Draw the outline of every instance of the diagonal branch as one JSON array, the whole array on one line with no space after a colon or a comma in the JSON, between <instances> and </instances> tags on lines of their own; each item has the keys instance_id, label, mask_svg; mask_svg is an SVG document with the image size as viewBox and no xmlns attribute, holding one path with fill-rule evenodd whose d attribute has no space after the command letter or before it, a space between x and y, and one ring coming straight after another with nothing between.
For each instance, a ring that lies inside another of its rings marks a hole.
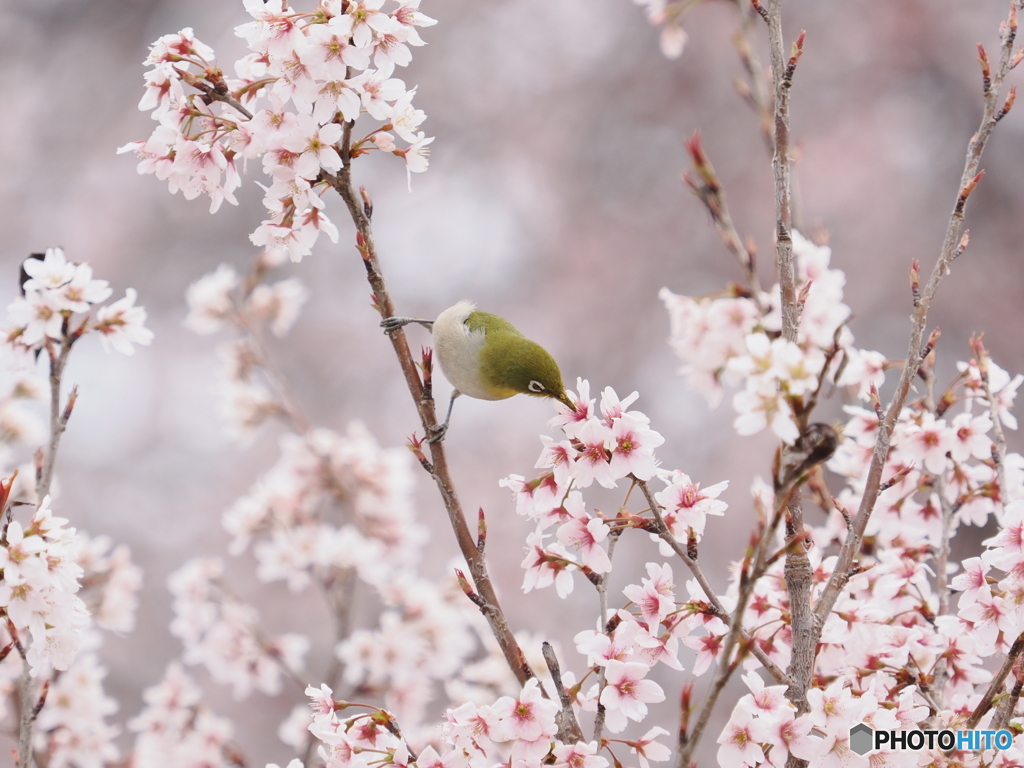
<instances>
[{"instance_id":1,"label":"diagonal branch","mask_svg":"<svg viewBox=\"0 0 1024 768\"><path fill-rule=\"evenodd\" d=\"M1013 49L1019 11L1024 5L1024 0L1013 0L1008 20L1003 26L1000 60L994 73L989 71L986 57L983 64L984 90L984 107L979 129L969 143L957 198L949 220L939 257L912 315L912 326L908 352L893 399L881 420L860 506L850 535L841 550L834 570L815 608L815 614L819 628L834 606L847 581L881 488L882 474L896 422L921 363L928 351L924 343L927 314L942 279L949 273L952 262L966 247L967 237L963 229L965 204L983 175L979 170L981 155L996 125L1013 104L1014 88L1001 107L998 102L1004 78L1020 62L1020 53L1014 54Z\"/></svg>"},{"instance_id":2,"label":"diagonal branch","mask_svg":"<svg viewBox=\"0 0 1024 768\"><path fill-rule=\"evenodd\" d=\"M481 600L479 605L510 668L521 685L535 675L525 660L505 617L488 573L483 553L468 524L454 486L442 441L430 443L429 471L439 491L462 554L467 562L472 579ZM347 207L357 232L357 247L361 255L376 306L384 319L396 316L393 302L380 267L368 210L352 182L350 149L352 121L345 124L342 146L343 166L335 177L324 170L323 175L341 196ZM387 332L426 435L431 434L438 425L432 396L426 392L403 329L399 328Z\"/></svg>"}]
</instances>

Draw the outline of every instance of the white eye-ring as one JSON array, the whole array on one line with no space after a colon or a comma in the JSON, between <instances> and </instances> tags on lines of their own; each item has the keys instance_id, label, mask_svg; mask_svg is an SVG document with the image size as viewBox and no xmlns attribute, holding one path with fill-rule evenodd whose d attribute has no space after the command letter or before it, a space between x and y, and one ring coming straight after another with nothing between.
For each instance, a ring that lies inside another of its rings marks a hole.
<instances>
[{"instance_id":1,"label":"white eye-ring","mask_svg":"<svg viewBox=\"0 0 1024 768\"><path fill-rule=\"evenodd\" d=\"M547 390L546 389L543 384L535 380L531 380L528 385L528 389L532 392L537 393L541 393Z\"/></svg>"}]
</instances>

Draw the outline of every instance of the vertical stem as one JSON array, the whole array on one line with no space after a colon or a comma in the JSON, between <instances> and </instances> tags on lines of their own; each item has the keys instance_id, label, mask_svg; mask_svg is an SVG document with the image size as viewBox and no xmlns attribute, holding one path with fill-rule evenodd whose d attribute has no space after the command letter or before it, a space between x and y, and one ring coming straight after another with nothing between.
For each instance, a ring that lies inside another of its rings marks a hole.
<instances>
[{"instance_id":1,"label":"vertical stem","mask_svg":"<svg viewBox=\"0 0 1024 768\"><path fill-rule=\"evenodd\" d=\"M783 336L794 343L797 339L798 316L791 229L791 169L789 153L790 130L789 125L789 94L791 81L786 77L787 65L785 57L781 19L781 0L768 0L768 29L770 49L770 58L774 90L774 142L773 167L775 187L776 237L776 256L781 292Z\"/></svg>"},{"instance_id":2,"label":"vertical stem","mask_svg":"<svg viewBox=\"0 0 1024 768\"><path fill-rule=\"evenodd\" d=\"M52 482L56 457L62 435L65 429L68 414L62 412L60 393L63 373L73 341L68 334L68 323L65 319L60 348L56 354L50 349L50 441L36 482L36 494L40 503L49 492ZM23 654L22 659L22 671L19 682L20 700L19 745L19 768L33 768L34 763L33 742L34 725L37 715L37 698L34 688L30 665ZM23 641L27 651L27 638Z\"/></svg>"},{"instance_id":3,"label":"vertical stem","mask_svg":"<svg viewBox=\"0 0 1024 768\"><path fill-rule=\"evenodd\" d=\"M442 441L430 443L430 473L440 493L462 555L466 559L474 585L483 601L481 608L511 670L521 685L535 676L525 659L507 622L488 574L484 557L467 522L453 483ZM395 317L394 305L380 268L369 217L352 182L350 151L352 122L345 125L342 147L343 166L336 176L324 175L343 198L358 233L358 245L369 282L382 318ZM403 329L399 328L388 334L425 432L429 434L438 426L433 399L426 394Z\"/></svg>"},{"instance_id":4,"label":"vertical stem","mask_svg":"<svg viewBox=\"0 0 1024 768\"><path fill-rule=\"evenodd\" d=\"M61 410L60 393L63 373L71 347L71 342L67 335L67 329L65 325L65 331L59 352L55 355L51 352L49 381L50 385L50 426L51 430L49 446L43 461L41 472L36 485L36 493L40 502L49 492L52 481L56 458L61 438L66 426Z\"/></svg>"},{"instance_id":5,"label":"vertical stem","mask_svg":"<svg viewBox=\"0 0 1024 768\"><path fill-rule=\"evenodd\" d=\"M774 93L774 142L773 165L775 188L776 237L776 261L781 291L782 336L790 342L797 343L799 319L792 237L792 217L789 108L789 100L792 72L788 70L785 57L781 16L781 0L768 0L767 20ZM804 546L797 545L790 548L786 556L784 574L790 601L792 638L792 658L787 672L792 681L786 695L801 714L810 710L806 696L811 680L816 642L810 601L812 569ZM787 504L786 517L787 539L803 533L804 525L799 489L794 489Z\"/></svg>"},{"instance_id":6,"label":"vertical stem","mask_svg":"<svg viewBox=\"0 0 1024 768\"><path fill-rule=\"evenodd\" d=\"M34 692L30 673L31 669L27 660L23 655L22 660L22 671L19 681L20 714L19 733L19 768L34 768L34 753L32 747L35 713L36 698Z\"/></svg>"},{"instance_id":7,"label":"vertical stem","mask_svg":"<svg viewBox=\"0 0 1024 768\"><path fill-rule=\"evenodd\" d=\"M606 716L605 707L600 703L600 698L606 686L605 666L601 666L598 671L598 697L597 712L595 718L593 740L600 743L603 733ZM601 625L607 637L611 634L608 630L608 602L607 595L609 572L602 575L601 583L598 589L599 594L600 616ZM622 529L615 529L609 536L608 557L610 563L618 540Z\"/></svg>"}]
</instances>

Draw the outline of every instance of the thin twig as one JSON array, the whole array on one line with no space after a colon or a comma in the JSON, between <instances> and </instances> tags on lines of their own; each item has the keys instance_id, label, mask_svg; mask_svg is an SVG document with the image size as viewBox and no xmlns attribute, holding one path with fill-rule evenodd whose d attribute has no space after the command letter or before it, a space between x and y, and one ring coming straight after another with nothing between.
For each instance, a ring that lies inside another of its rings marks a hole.
<instances>
[{"instance_id":1,"label":"thin twig","mask_svg":"<svg viewBox=\"0 0 1024 768\"><path fill-rule=\"evenodd\" d=\"M679 543L665 523L661 506L656 500L646 481L636 480L637 485L641 490L653 514L657 528L656 532L660 538L668 544L691 572L706 595L710 604L718 617L724 620L730 616L715 593L699 565ZM750 651L778 683L787 685L790 681L786 673L765 654L755 642ZM741 614L743 609L737 604L737 609Z\"/></svg>"},{"instance_id":2,"label":"thin twig","mask_svg":"<svg viewBox=\"0 0 1024 768\"><path fill-rule=\"evenodd\" d=\"M1003 661L1001 667L991 681L989 686L964 726L964 730L971 730L977 727L981 720L989 710L995 697L1001 690L1006 678L1024 651L1024 632L1016 638Z\"/></svg>"},{"instance_id":3,"label":"thin twig","mask_svg":"<svg viewBox=\"0 0 1024 768\"><path fill-rule=\"evenodd\" d=\"M50 439L36 487L37 498L41 501L49 492L52 481L56 458L61 438L65 430L70 412L62 409L60 396L63 374L73 342L68 335L67 322L65 325L59 351L55 351L48 346L50 357Z\"/></svg>"},{"instance_id":4,"label":"thin twig","mask_svg":"<svg viewBox=\"0 0 1024 768\"><path fill-rule=\"evenodd\" d=\"M1006 503L1008 489L1005 472L1005 460L1007 444L998 405L991 387L990 374L990 358L980 338L972 341L984 389L986 399L989 404L989 412L992 423L993 443L991 454L995 467L999 491L999 500L1002 504Z\"/></svg>"},{"instance_id":5,"label":"thin twig","mask_svg":"<svg viewBox=\"0 0 1024 768\"><path fill-rule=\"evenodd\" d=\"M561 737L564 743L578 743L584 740L583 734L572 707L572 700L566 691L562 681L560 668L554 648L545 640L542 644L542 653L552 679L556 694L561 705L561 709L556 718L560 734L564 734L568 739Z\"/></svg>"},{"instance_id":6,"label":"thin twig","mask_svg":"<svg viewBox=\"0 0 1024 768\"><path fill-rule=\"evenodd\" d=\"M744 273L752 298L761 312L766 313L768 309L763 298L756 267L756 257L753 248L745 245L733 222L722 186L707 155L702 146L699 134L695 133L686 143L696 176L688 172L684 173L682 178L704 205L711 216L715 228L726 248L736 259Z\"/></svg>"},{"instance_id":7,"label":"thin twig","mask_svg":"<svg viewBox=\"0 0 1024 768\"><path fill-rule=\"evenodd\" d=\"M509 667L521 685L535 676L518 645L501 608L485 562L459 502L448 464L443 441L430 442L430 473L439 491L462 554L467 562L472 579L482 601L481 610L489 624ZM352 122L346 122L341 144L343 166L335 177L324 170L323 175L340 194L348 209L357 233L357 244L376 305L383 320L396 316L394 305L380 267L370 220L360 194L354 186L351 175L351 140ZM425 433L431 435L438 425L433 399L424 396L423 384L403 329L397 328L388 334Z\"/></svg>"},{"instance_id":8,"label":"thin twig","mask_svg":"<svg viewBox=\"0 0 1024 768\"><path fill-rule=\"evenodd\" d=\"M748 83L737 82L737 88L741 95L752 107L757 115L761 132L769 153L774 152L774 143L771 96L768 89L765 73L754 49L753 40L753 28L755 21L750 4L744 0L735 0L741 18L739 30L734 37L734 44L747 77Z\"/></svg>"},{"instance_id":9,"label":"thin twig","mask_svg":"<svg viewBox=\"0 0 1024 768\"><path fill-rule=\"evenodd\" d=\"M597 682L598 686L598 696L597 711L595 716L593 740L600 743L603 733L606 715L606 710L600 699L606 685L606 667L602 664L598 670ZM600 625L604 634L610 638L612 631L608 615L608 604L607 593L609 572L603 575L601 582L598 586L600 609ZM609 542L607 554L610 564L618 540L623 529L617 527L609 535Z\"/></svg>"},{"instance_id":10,"label":"thin twig","mask_svg":"<svg viewBox=\"0 0 1024 768\"><path fill-rule=\"evenodd\" d=\"M1013 43L1016 33L1018 12L1024 5L1024 0L1013 0L1009 20L1005 27L1000 61L985 95L985 103L979 129L969 143L957 198L949 220L940 254L913 314L908 353L893 398L879 425L874 449L852 533L842 547L832 574L815 608L819 627L831 611L845 586L880 491L881 478L895 425L923 358L924 338L928 311L940 284L957 254L961 252L958 247L963 241L964 204L979 180L978 168L983 150L997 122L1000 110L997 103L1004 78L1016 63L1013 51Z\"/></svg>"}]
</instances>

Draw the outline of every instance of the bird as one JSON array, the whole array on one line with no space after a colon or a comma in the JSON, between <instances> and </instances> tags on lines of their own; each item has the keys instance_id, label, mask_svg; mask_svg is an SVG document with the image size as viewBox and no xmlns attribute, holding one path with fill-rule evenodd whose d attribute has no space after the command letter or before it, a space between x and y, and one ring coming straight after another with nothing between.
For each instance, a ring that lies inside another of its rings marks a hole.
<instances>
[{"instance_id":1,"label":"bird","mask_svg":"<svg viewBox=\"0 0 1024 768\"><path fill-rule=\"evenodd\" d=\"M520 394L554 399L575 412L576 406L565 390L560 369L553 357L539 344L525 337L516 327L500 316L477 310L474 303L464 300L441 312L435 320L398 317L386 318L381 324L388 333L410 323L418 323L431 330L436 358L445 376L454 387L445 420L428 435L428 442L442 440L447 431L455 399L462 395L484 400L501 400Z\"/></svg>"}]
</instances>

